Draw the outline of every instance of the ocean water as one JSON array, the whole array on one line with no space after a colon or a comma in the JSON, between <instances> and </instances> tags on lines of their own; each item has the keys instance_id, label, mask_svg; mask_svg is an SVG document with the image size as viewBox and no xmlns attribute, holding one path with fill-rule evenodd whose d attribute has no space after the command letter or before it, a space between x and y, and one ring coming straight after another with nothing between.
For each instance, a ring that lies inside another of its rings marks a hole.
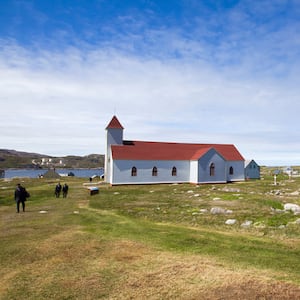
<instances>
[{"instance_id":1,"label":"ocean water","mask_svg":"<svg viewBox=\"0 0 300 300\"><path fill-rule=\"evenodd\" d=\"M25 178L23 177L32 178L37 178L41 175L42 175L48 171L47 169L6 169L5 171L4 178ZM94 176L94 175L101 176L105 173L103 168L98 168L100 169L56 169L56 172L61 175L66 175L71 172L77 177L85 178L87 177L88 178Z\"/></svg>"}]
</instances>

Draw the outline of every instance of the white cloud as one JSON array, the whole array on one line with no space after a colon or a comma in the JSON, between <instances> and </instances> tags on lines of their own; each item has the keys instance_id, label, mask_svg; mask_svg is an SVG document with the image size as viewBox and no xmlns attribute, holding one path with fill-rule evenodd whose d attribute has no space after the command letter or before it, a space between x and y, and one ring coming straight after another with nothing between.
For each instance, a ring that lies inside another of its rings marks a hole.
<instances>
[{"instance_id":1,"label":"white cloud","mask_svg":"<svg viewBox=\"0 0 300 300\"><path fill-rule=\"evenodd\" d=\"M0 51L0 79L1 123L0 127L1 143L0 147L55 155L105 153L105 134L104 129L115 112L125 128L125 138L132 139L195 142L235 143L246 158L253 158L263 163L298 162L300 149L300 144L296 142L299 126L296 121L299 108L299 85L295 76L298 72L299 60L290 61L295 55L298 40L286 41L278 46L278 53L282 55L288 52L287 58L281 61L275 59L273 45L279 41L290 28L286 30L271 34L262 31L261 36L268 36L268 41L254 41L252 34L249 41L243 38L243 32L235 28L228 36L228 40L222 40L215 48L207 42L187 36L183 37L179 30L148 32L152 51L145 53L145 46L150 44L148 39L141 48L143 53L139 54L128 47L128 36L98 48L83 44L79 47L63 47L61 51L41 49L26 49L13 42L1 41L2 47ZM230 15L233 26L243 15ZM137 35L136 39L140 41L141 37ZM153 55L157 49L159 55ZM235 63L229 63L233 59Z\"/></svg>"}]
</instances>

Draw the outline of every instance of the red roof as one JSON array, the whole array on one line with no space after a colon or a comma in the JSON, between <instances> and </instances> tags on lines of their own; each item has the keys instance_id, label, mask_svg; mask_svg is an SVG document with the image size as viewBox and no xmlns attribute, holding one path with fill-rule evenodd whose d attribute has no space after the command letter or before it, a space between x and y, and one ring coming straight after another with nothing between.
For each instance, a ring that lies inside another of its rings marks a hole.
<instances>
[{"instance_id":1,"label":"red roof","mask_svg":"<svg viewBox=\"0 0 300 300\"><path fill-rule=\"evenodd\" d=\"M116 116L113 116L113 117L110 122L107 126L106 129L110 128L111 130L111 128L118 129L124 129L120 122L119 121Z\"/></svg>"},{"instance_id":2,"label":"red roof","mask_svg":"<svg viewBox=\"0 0 300 300\"><path fill-rule=\"evenodd\" d=\"M199 144L179 143L157 142L135 141L123 141L123 145L111 145L112 153L112 157L117 160L195 160L200 158L212 148L216 150L226 161L243 161L245 160L233 144Z\"/></svg>"}]
</instances>

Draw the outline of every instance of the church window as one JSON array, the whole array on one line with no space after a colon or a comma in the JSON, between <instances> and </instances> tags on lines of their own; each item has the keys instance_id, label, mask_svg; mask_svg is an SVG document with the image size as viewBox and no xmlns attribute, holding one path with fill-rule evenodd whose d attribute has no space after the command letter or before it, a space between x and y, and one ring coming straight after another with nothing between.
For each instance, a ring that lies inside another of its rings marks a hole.
<instances>
[{"instance_id":1,"label":"church window","mask_svg":"<svg viewBox=\"0 0 300 300\"><path fill-rule=\"evenodd\" d=\"M132 167L131 174L131 176L137 176L137 169L134 165L134 167Z\"/></svg>"},{"instance_id":2,"label":"church window","mask_svg":"<svg viewBox=\"0 0 300 300\"><path fill-rule=\"evenodd\" d=\"M211 163L210 168L210 176L214 176L215 174L215 167L214 163Z\"/></svg>"},{"instance_id":3,"label":"church window","mask_svg":"<svg viewBox=\"0 0 300 300\"><path fill-rule=\"evenodd\" d=\"M172 176L177 176L177 170L175 166L172 168Z\"/></svg>"},{"instance_id":4,"label":"church window","mask_svg":"<svg viewBox=\"0 0 300 300\"><path fill-rule=\"evenodd\" d=\"M153 167L152 172L152 176L157 176L157 167Z\"/></svg>"},{"instance_id":5,"label":"church window","mask_svg":"<svg viewBox=\"0 0 300 300\"><path fill-rule=\"evenodd\" d=\"M232 166L229 168L229 174L232 175L234 174L234 170Z\"/></svg>"}]
</instances>

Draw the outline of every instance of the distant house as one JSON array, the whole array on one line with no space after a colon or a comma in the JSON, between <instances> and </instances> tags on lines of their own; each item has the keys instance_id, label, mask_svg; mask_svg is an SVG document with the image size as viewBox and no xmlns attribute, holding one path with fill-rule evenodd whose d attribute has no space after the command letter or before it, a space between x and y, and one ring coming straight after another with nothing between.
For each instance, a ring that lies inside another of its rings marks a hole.
<instances>
[{"instance_id":1,"label":"distant house","mask_svg":"<svg viewBox=\"0 0 300 300\"><path fill-rule=\"evenodd\" d=\"M105 162L105 181L113 185L122 184L145 184L168 183L223 183L235 181L242 181L245 179L244 170L244 159L235 146L231 144L200 144L157 142L127 140L123 140L123 127L115 115L107 126L107 144Z\"/></svg>"},{"instance_id":2,"label":"distant house","mask_svg":"<svg viewBox=\"0 0 300 300\"><path fill-rule=\"evenodd\" d=\"M248 179L260 179L260 167L253 159L251 160L245 160L245 178Z\"/></svg>"}]
</instances>

